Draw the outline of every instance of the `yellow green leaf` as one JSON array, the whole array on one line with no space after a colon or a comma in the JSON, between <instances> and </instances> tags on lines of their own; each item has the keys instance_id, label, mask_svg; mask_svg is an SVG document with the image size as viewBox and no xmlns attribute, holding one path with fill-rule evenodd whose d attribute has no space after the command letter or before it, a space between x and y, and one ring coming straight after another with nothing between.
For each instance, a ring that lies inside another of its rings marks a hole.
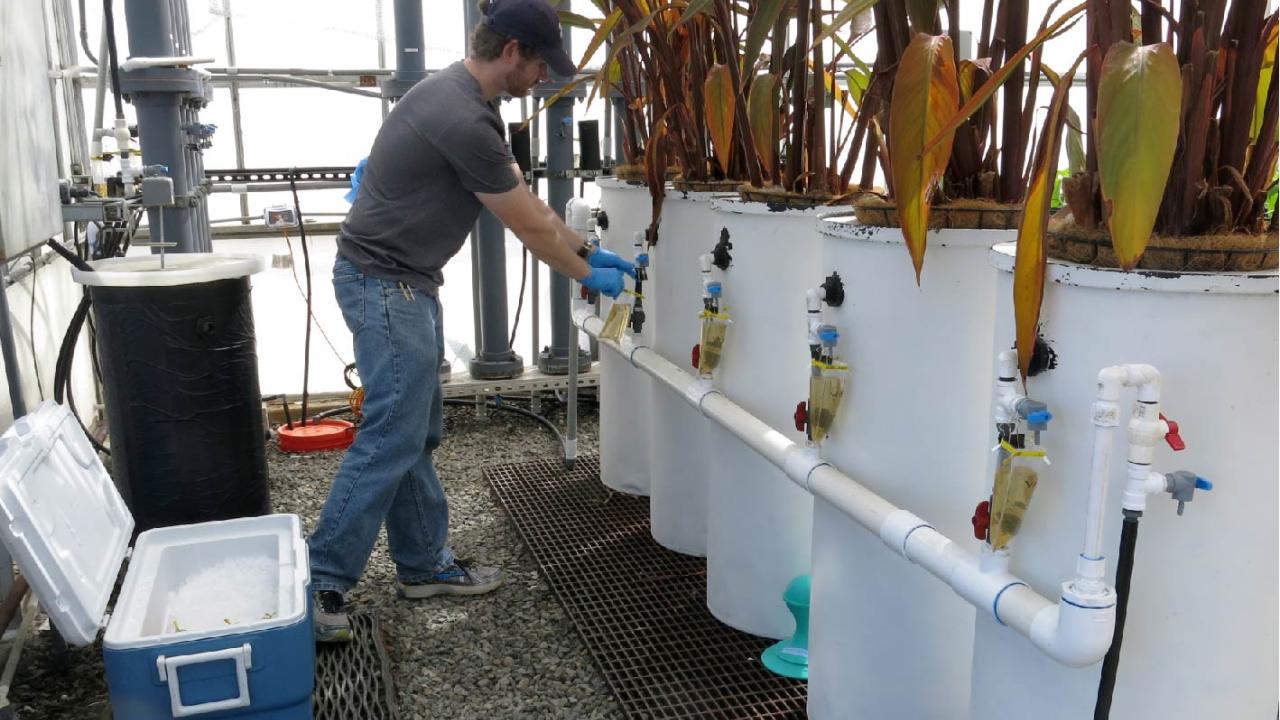
<instances>
[{"instance_id":1,"label":"yellow green leaf","mask_svg":"<svg viewBox=\"0 0 1280 720\"><path fill-rule=\"evenodd\" d=\"M1016 343L1020 370L1024 384L1028 373L1038 329L1046 272L1045 236L1051 210L1051 203L1058 162L1060 132L1066 118L1071 81L1084 55L1082 54L1068 72L1064 82L1057 82L1043 132L1041 136L1019 226L1013 282Z\"/></svg>"},{"instance_id":2,"label":"yellow green leaf","mask_svg":"<svg viewBox=\"0 0 1280 720\"><path fill-rule=\"evenodd\" d=\"M755 79L750 88L748 100L748 121L750 125L750 131L756 152L767 175L773 175L776 163L779 96L778 75L764 75Z\"/></svg>"},{"instance_id":3,"label":"yellow green leaf","mask_svg":"<svg viewBox=\"0 0 1280 720\"><path fill-rule=\"evenodd\" d=\"M855 107L860 107L865 93L869 86L870 80L870 74L857 68L853 68L845 71L846 80L849 94Z\"/></svg>"},{"instance_id":4,"label":"yellow green leaf","mask_svg":"<svg viewBox=\"0 0 1280 720\"><path fill-rule=\"evenodd\" d=\"M1111 47L1102 65L1098 90L1097 125L1098 172L1104 210L1118 262L1126 270L1135 267L1144 251L1153 229L1177 145L1181 104L1182 81L1180 67L1171 47L1164 43L1141 46L1119 41Z\"/></svg>"},{"instance_id":5,"label":"yellow green leaf","mask_svg":"<svg viewBox=\"0 0 1280 720\"><path fill-rule=\"evenodd\" d=\"M943 125L956 111L959 105L959 90L951 40L946 36L933 36L921 33L916 35L904 51L894 81L889 120L889 151L894 193L904 239L910 252L919 284L925 250L931 190L945 170L950 156L954 130L930 151L922 153L926 141L937 134Z\"/></svg>"},{"instance_id":6,"label":"yellow green leaf","mask_svg":"<svg viewBox=\"0 0 1280 720\"><path fill-rule=\"evenodd\" d=\"M564 24L589 30L593 30L596 26L596 22L582 15L568 11L561 10L556 12L561 23Z\"/></svg>"},{"instance_id":7,"label":"yellow green leaf","mask_svg":"<svg viewBox=\"0 0 1280 720\"><path fill-rule=\"evenodd\" d=\"M1275 68L1277 57L1277 50L1278 30L1277 26L1272 26L1265 42L1262 65L1260 71L1253 119L1251 123L1250 134L1251 143L1256 140L1260 132L1266 107L1267 96Z\"/></svg>"},{"instance_id":8,"label":"yellow green leaf","mask_svg":"<svg viewBox=\"0 0 1280 720\"><path fill-rule=\"evenodd\" d=\"M595 32L588 45L577 68L579 72L586 66L590 59L607 38L622 17L622 9L616 9L604 19L600 26Z\"/></svg>"},{"instance_id":9,"label":"yellow green leaf","mask_svg":"<svg viewBox=\"0 0 1280 720\"><path fill-rule=\"evenodd\" d=\"M705 106L705 118L716 156L722 170L728 173L732 144L736 100L729 67L718 63L709 70L704 86Z\"/></svg>"}]
</instances>

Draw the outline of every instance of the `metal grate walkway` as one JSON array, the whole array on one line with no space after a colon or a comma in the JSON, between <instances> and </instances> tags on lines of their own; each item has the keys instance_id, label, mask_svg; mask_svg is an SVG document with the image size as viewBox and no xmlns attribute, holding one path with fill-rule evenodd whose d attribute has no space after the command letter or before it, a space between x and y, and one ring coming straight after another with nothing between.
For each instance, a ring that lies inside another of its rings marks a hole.
<instances>
[{"instance_id":1,"label":"metal grate walkway","mask_svg":"<svg viewBox=\"0 0 1280 720\"><path fill-rule=\"evenodd\" d=\"M773 676L759 663L759 654L772 642L734 630L716 620L705 606L705 560L669 551L650 539L648 499L611 492L599 482L598 458L581 458L574 470L566 473L558 462L542 461L485 468L484 475L509 513L629 718L805 718L806 684Z\"/></svg>"},{"instance_id":2,"label":"metal grate walkway","mask_svg":"<svg viewBox=\"0 0 1280 720\"><path fill-rule=\"evenodd\" d=\"M334 644L318 643L316 647L316 666L314 700L314 720L396 720L399 716L389 663L383 642L381 625L375 617L364 614L352 614L350 618L354 637L350 643Z\"/></svg>"}]
</instances>

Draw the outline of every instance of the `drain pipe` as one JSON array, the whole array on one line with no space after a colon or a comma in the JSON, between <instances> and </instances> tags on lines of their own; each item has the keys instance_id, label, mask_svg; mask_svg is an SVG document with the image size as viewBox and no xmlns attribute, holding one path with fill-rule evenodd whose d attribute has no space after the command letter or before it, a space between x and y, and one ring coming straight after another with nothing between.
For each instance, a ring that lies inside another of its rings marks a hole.
<instances>
[{"instance_id":1,"label":"drain pipe","mask_svg":"<svg viewBox=\"0 0 1280 720\"><path fill-rule=\"evenodd\" d=\"M1212 483L1187 470L1164 474L1151 471L1155 448L1162 439L1176 452L1186 449L1177 423L1169 420L1160 412L1161 377L1157 369L1148 365L1124 365L1105 368L1098 375L1098 397L1094 404L1095 442L1090 500L1089 541L1100 545L1103 521L1101 506L1095 507L1095 494L1106 495L1106 467L1109 461L1111 431L1119 424L1119 392L1121 387L1138 386L1138 395L1128 426L1127 480L1123 496L1123 525L1117 571L1117 618L1111 644L1103 662L1094 714L1094 720L1109 719L1118 669L1134 562L1139 521L1146 509L1146 495L1167 491L1178 504L1177 515L1183 515L1185 504L1193 499L1195 490L1212 490ZM1098 473L1099 464L1104 465L1104 472Z\"/></svg>"},{"instance_id":2,"label":"drain pipe","mask_svg":"<svg viewBox=\"0 0 1280 720\"><path fill-rule=\"evenodd\" d=\"M577 436L578 362L570 361L567 367L568 380L567 399L567 429L564 441L564 463L566 468L571 470L576 462ZM584 200L575 198L568 201L565 207L564 214L570 228L586 243L590 230L591 213L589 204ZM567 303L574 308L575 312L590 313L590 309L575 297L574 287L577 283L570 281L566 286ZM576 359L579 343L579 324L570 322L568 336L569 357Z\"/></svg>"},{"instance_id":3,"label":"drain pipe","mask_svg":"<svg viewBox=\"0 0 1280 720\"><path fill-rule=\"evenodd\" d=\"M1056 604L1002 568L982 568L980 557L963 549L913 513L897 507L819 458L813 450L799 445L651 350L624 338L618 341L599 341L680 394L703 415L715 421L771 463L783 470L792 481L829 503L882 539L888 546L948 584L965 599L1023 635L1057 662L1074 667L1090 666L1102 659L1111 641L1115 617L1114 591L1108 603L1081 602L1080 593L1067 591L1072 583L1064 583L1064 592ZM582 309L574 314L575 325L597 337L604 323Z\"/></svg>"}]
</instances>

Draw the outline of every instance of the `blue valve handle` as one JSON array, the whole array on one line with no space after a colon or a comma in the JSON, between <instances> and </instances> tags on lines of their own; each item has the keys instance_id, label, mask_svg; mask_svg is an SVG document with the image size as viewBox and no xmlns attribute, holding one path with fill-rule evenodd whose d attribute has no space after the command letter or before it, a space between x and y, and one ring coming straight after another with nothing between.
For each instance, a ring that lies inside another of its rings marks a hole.
<instances>
[{"instance_id":1,"label":"blue valve handle","mask_svg":"<svg viewBox=\"0 0 1280 720\"><path fill-rule=\"evenodd\" d=\"M1195 486L1197 490L1211 491L1213 488L1213 483L1207 479L1199 476L1196 476Z\"/></svg>"}]
</instances>

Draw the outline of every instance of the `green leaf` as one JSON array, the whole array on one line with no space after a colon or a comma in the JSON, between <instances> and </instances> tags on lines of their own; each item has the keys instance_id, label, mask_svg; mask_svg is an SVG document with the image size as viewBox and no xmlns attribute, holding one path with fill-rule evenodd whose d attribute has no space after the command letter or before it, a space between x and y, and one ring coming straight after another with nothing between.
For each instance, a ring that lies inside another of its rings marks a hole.
<instances>
[{"instance_id":1,"label":"green leaf","mask_svg":"<svg viewBox=\"0 0 1280 720\"><path fill-rule=\"evenodd\" d=\"M1182 80L1180 67L1171 47L1164 43L1142 46L1119 41L1111 47L1102 65L1098 90L1097 125L1098 172L1103 201L1103 209L1119 264L1127 271L1136 266L1149 240L1162 199L1177 145L1181 107Z\"/></svg>"},{"instance_id":2,"label":"green leaf","mask_svg":"<svg viewBox=\"0 0 1280 720\"><path fill-rule=\"evenodd\" d=\"M855 106L860 107L865 93L869 86L871 77L870 73L854 68L845 71L845 75L849 94Z\"/></svg>"},{"instance_id":3,"label":"green leaf","mask_svg":"<svg viewBox=\"0 0 1280 720\"><path fill-rule=\"evenodd\" d=\"M1025 197L1022 217L1019 224L1013 282L1016 341L1020 372L1025 384L1037 335L1046 274L1045 236L1052 208L1052 197L1056 183L1061 129L1065 119L1071 81L1085 55L1081 53L1062 82L1057 83Z\"/></svg>"},{"instance_id":4,"label":"green leaf","mask_svg":"<svg viewBox=\"0 0 1280 720\"><path fill-rule=\"evenodd\" d=\"M1255 142L1260 132L1266 108L1268 92L1275 69L1277 58L1277 48L1278 30L1277 26L1272 26L1266 41L1259 77L1253 118L1250 130L1250 143Z\"/></svg>"},{"instance_id":5,"label":"green leaf","mask_svg":"<svg viewBox=\"0 0 1280 720\"><path fill-rule=\"evenodd\" d=\"M748 19L746 38L742 56L744 69L753 67L764 45L786 3L782 0L761 0L757 6L755 14Z\"/></svg>"},{"instance_id":6,"label":"green leaf","mask_svg":"<svg viewBox=\"0 0 1280 720\"><path fill-rule=\"evenodd\" d=\"M959 105L959 87L951 40L946 36L933 36L921 33L916 35L904 51L895 76L889 116L889 153L894 185L893 189L903 235L911 256L919 284L925 250L931 191L945 170L950 157L954 130L945 134L945 138L929 151L924 150L925 141L936 135L947 119L955 113Z\"/></svg>"},{"instance_id":7,"label":"green leaf","mask_svg":"<svg viewBox=\"0 0 1280 720\"><path fill-rule=\"evenodd\" d=\"M748 120L755 149L767 175L772 175L776 165L778 121L780 100L779 91L779 75L764 75L755 79L750 88L748 100Z\"/></svg>"},{"instance_id":8,"label":"green leaf","mask_svg":"<svg viewBox=\"0 0 1280 720\"><path fill-rule=\"evenodd\" d=\"M588 18L579 14L568 11L557 11L557 14L562 24L568 25L589 30L594 30L598 22Z\"/></svg>"},{"instance_id":9,"label":"green leaf","mask_svg":"<svg viewBox=\"0 0 1280 720\"><path fill-rule=\"evenodd\" d=\"M736 105L736 99L729 67L723 64L717 64L709 70L704 86L705 105L704 109L708 130L716 156L722 171L728 173L732 144Z\"/></svg>"}]
</instances>

